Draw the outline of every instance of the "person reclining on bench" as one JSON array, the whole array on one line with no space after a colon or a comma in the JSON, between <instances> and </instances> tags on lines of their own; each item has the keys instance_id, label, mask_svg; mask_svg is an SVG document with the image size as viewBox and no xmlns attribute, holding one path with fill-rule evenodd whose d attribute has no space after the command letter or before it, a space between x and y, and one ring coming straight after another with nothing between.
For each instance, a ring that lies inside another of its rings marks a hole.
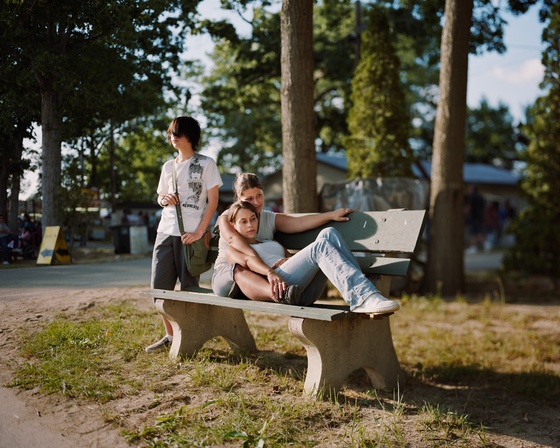
<instances>
[{"instance_id":1,"label":"person reclining on bench","mask_svg":"<svg viewBox=\"0 0 560 448\"><path fill-rule=\"evenodd\" d=\"M273 291L284 290L284 294L275 294L276 301L294 305L310 305L320 298L328 279L341 293L343 298L350 306L352 312L378 314L392 313L399 309L399 304L382 296L375 286L362 272L357 261L338 231L330 226L321 230L315 241L288 258L285 248L274 240L263 240L256 238L259 227L258 211L250 202L238 201L230 207L228 217L230 224L250 245L257 253L258 257L249 256L231 247L227 248L226 256L230 264L237 264L260 275L262 279L266 277L272 286Z\"/></svg>"},{"instance_id":2,"label":"person reclining on bench","mask_svg":"<svg viewBox=\"0 0 560 448\"><path fill-rule=\"evenodd\" d=\"M235 230L229 223L228 214L230 210L226 210L218 218L217 222L220 230L219 253L214 265L212 280L213 291L219 296L235 298L247 298L258 301L280 301L287 293L288 285L280 279L275 277L273 282L269 282L266 278L247 269L238 264L230 264L227 259L226 254L229 247L233 247L247 256L258 257L256 252ZM257 239L272 240L277 230L288 234L297 233L316 228L332 221L344 222L350 219L346 216L354 210L346 208L340 208L326 213L297 216L292 216L263 209L265 198L261 182L254 173L238 173L233 186L235 199L250 202L257 210L259 225Z\"/></svg>"}]
</instances>

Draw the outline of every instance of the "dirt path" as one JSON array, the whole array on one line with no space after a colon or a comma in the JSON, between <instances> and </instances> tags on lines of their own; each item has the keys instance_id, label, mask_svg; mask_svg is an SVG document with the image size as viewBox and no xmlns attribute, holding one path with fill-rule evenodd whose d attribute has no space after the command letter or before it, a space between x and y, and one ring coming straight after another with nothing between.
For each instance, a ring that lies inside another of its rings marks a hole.
<instances>
[{"instance_id":1,"label":"dirt path","mask_svg":"<svg viewBox=\"0 0 560 448\"><path fill-rule=\"evenodd\" d=\"M16 388L0 387L0 448L34 448L40 446L44 448L105 447L125 447L129 446L119 432L103 421L100 405L92 404L81 406L74 401L54 396L43 396L35 390L23 391ZM45 289L30 288L19 290L20 299L0 302L0 357L3 361L0 366L0 384L5 385L10 383L15 360L18 355L17 333L21 328L52 317L63 311L71 313L84 307L99 306L131 296L139 307L149 309L152 305L149 300L140 297L138 293L142 288L61 289L57 288Z\"/></svg>"}]
</instances>

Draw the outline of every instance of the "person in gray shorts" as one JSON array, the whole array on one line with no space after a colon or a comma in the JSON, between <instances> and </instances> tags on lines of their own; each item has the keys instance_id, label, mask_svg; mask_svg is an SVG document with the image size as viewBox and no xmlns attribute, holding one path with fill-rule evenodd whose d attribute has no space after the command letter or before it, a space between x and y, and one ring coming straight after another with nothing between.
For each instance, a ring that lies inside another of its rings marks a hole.
<instances>
[{"instance_id":1,"label":"person in gray shorts","mask_svg":"<svg viewBox=\"0 0 560 448\"><path fill-rule=\"evenodd\" d=\"M256 238L259 222L255 208L250 202L238 201L231 206L228 217L231 225L251 246L260 257L248 256L230 247L226 255L230 262L238 264L266 278L273 286L278 287L278 278L289 283L287 291L298 287L298 294L294 294L286 303L307 306L312 304L320 298L328 280L338 289L344 299L350 306L351 311L359 313L379 314L392 313L401 308L397 302L385 298L375 286L363 273L357 261L338 230L333 227L326 227L321 230L315 240L292 256L281 244L273 240L263 240Z\"/></svg>"},{"instance_id":2,"label":"person in gray shorts","mask_svg":"<svg viewBox=\"0 0 560 448\"><path fill-rule=\"evenodd\" d=\"M152 258L151 289L159 289L174 290L178 279L182 290L190 286L198 286L198 277L191 276L186 268L182 245L189 244L203 237L217 208L219 195L218 190L222 183L215 161L209 157L197 153L201 132L199 124L194 118L182 116L173 120L167 129L167 141L180 153L177 157L166 162L163 166L157 190L159 204L163 209L156 236ZM164 337L146 348L146 352L151 353L169 346L173 337L173 330L170 322L162 316L166 333ZM176 207L180 203L185 233L181 234L178 223ZM176 174L177 191L173 181L173 172L175 168Z\"/></svg>"},{"instance_id":3,"label":"person in gray shorts","mask_svg":"<svg viewBox=\"0 0 560 448\"><path fill-rule=\"evenodd\" d=\"M265 301L290 302L289 284L279 277L268 279L238 264L229 263L226 254L229 246L248 256L258 257L256 251L230 225L228 217L228 209L218 219L220 235L218 256L214 265L212 280L212 287L215 294L225 297L240 298L248 298L252 300ZM349 221L347 215L355 210L343 208L324 213L294 217L283 213L277 213L263 209L265 201L262 185L258 177L252 173L239 173L233 185L235 199L248 202L254 206L258 213L259 225L256 237L261 240L272 240L277 229L285 233L296 233L315 228L332 221Z\"/></svg>"}]
</instances>

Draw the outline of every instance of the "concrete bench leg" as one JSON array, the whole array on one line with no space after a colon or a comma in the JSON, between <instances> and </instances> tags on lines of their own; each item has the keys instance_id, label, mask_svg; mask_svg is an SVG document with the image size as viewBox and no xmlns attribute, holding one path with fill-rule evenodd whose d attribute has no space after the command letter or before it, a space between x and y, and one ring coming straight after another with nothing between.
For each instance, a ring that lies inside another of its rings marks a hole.
<instances>
[{"instance_id":1,"label":"concrete bench leg","mask_svg":"<svg viewBox=\"0 0 560 448\"><path fill-rule=\"evenodd\" d=\"M174 336L169 355L173 359L180 357L188 357L193 355L203 346L206 341L218 336L224 337L231 346L247 352L256 352L256 345L253 337L246 322L243 310L216 306L178 301L168 299L164 300L156 299L155 304L157 310L171 322Z\"/></svg>"},{"instance_id":2,"label":"concrete bench leg","mask_svg":"<svg viewBox=\"0 0 560 448\"><path fill-rule=\"evenodd\" d=\"M307 351L308 363L308 369L304 386L304 393L311 396L315 396L319 393L337 392L345 379L355 370L362 368L367 372L374 388L396 388L398 384L404 387L404 377L393 346L390 328L389 318L373 319L357 317L328 322L301 318L291 318L289 322L289 329L304 345Z\"/></svg>"}]
</instances>

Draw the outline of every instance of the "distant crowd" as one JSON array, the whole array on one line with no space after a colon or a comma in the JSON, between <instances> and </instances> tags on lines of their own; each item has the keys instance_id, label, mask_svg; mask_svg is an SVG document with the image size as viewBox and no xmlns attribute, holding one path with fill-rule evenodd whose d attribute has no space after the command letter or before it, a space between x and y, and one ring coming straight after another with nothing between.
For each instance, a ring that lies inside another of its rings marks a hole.
<instances>
[{"instance_id":1,"label":"distant crowd","mask_svg":"<svg viewBox=\"0 0 560 448\"><path fill-rule=\"evenodd\" d=\"M504 244L504 240L509 225L516 214L516 211L507 199L502 203L498 201L486 201L477 186L471 186L465 199L464 215L465 217L465 226L467 233L467 249L468 253L476 253L477 251L490 250Z\"/></svg>"},{"instance_id":2,"label":"distant crowd","mask_svg":"<svg viewBox=\"0 0 560 448\"><path fill-rule=\"evenodd\" d=\"M39 247L41 243L42 235L42 230L41 221L34 222L26 212L24 215L18 218L18 231L13 231L7 224L4 215L0 215L0 247L2 254L3 264L10 264L10 252L16 250L23 250L30 246Z\"/></svg>"}]
</instances>

